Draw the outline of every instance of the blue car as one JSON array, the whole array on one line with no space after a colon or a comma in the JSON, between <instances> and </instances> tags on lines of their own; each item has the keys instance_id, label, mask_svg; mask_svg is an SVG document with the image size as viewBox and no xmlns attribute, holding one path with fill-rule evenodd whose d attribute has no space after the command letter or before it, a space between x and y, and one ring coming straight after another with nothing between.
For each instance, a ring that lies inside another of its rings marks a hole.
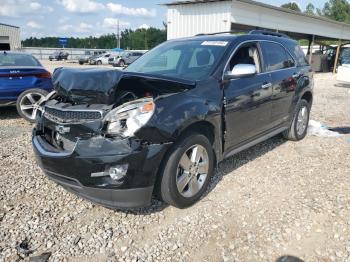
<instances>
[{"instance_id":1,"label":"blue car","mask_svg":"<svg viewBox=\"0 0 350 262\"><path fill-rule=\"evenodd\" d=\"M14 52L9 52L5 51L0 53L0 106L8 106L15 105L20 116L31 122L35 122L36 113L39 108L39 106L46 96L53 88L51 77L51 75L40 63L36 58L29 54Z\"/></svg>"}]
</instances>

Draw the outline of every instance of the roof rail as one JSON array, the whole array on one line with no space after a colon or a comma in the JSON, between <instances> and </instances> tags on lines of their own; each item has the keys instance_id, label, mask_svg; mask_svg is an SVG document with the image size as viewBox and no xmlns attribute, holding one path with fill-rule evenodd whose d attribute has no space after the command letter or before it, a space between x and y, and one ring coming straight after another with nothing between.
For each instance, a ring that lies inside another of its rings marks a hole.
<instances>
[{"instance_id":1,"label":"roof rail","mask_svg":"<svg viewBox=\"0 0 350 262\"><path fill-rule=\"evenodd\" d=\"M199 36L212 35L224 34L231 33L237 33L233 31L224 31L222 32L208 33L200 33L195 35L195 36Z\"/></svg>"},{"instance_id":2,"label":"roof rail","mask_svg":"<svg viewBox=\"0 0 350 262\"><path fill-rule=\"evenodd\" d=\"M291 38L288 35L281 33L271 31L267 30L253 30L249 32L249 34L253 34L268 35L273 36L287 38Z\"/></svg>"}]
</instances>

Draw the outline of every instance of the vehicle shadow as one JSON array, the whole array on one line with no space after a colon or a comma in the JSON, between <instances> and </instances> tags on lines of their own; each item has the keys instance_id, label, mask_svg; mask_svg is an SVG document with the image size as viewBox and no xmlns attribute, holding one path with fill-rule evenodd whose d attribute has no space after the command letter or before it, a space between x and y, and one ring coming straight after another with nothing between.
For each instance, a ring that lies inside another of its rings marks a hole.
<instances>
[{"instance_id":1,"label":"vehicle shadow","mask_svg":"<svg viewBox=\"0 0 350 262\"><path fill-rule=\"evenodd\" d=\"M274 149L286 142L287 141L280 136L276 136L268 140L258 144L231 157L226 159L220 163L216 169L215 169L213 177L209 185L207 190L203 196L200 201L206 201L206 197L216 186L222 179L226 175L231 173L235 170ZM116 209L115 212L123 212L128 214L143 215L149 215L153 213L159 212L170 206L162 202L155 199L152 199L151 205L147 207L136 209Z\"/></svg>"},{"instance_id":2,"label":"vehicle shadow","mask_svg":"<svg viewBox=\"0 0 350 262\"><path fill-rule=\"evenodd\" d=\"M21 118L17 112L16 107L12 106L13 107L9 106L10 107L1 107L0 110L0 120L17 119Z\"/></svg>"},{"instance_id":3,"label":"vehicle shadow","mask_svg":"<svg viewBox=\"0 0 350 262\"><path fill-rule=\"evenodd\" d=\"M232 172L241 167L256 159L283 144L287 141L280 135L271 138L252 147L245 150L226 159L220 163L216 169L213 177L206 192L202 198L204 202L206 197L210 193L223 178L225 176L232 173Z\"/></svg>"}]
</instances>

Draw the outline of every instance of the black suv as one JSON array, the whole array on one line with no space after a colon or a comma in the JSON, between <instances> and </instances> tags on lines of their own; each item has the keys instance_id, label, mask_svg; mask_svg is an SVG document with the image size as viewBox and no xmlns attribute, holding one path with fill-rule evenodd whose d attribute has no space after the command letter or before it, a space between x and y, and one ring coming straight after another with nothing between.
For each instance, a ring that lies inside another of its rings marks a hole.
<instances>
[{"instance_id":1,"label":"black suv","mask_svg":"<svg viewBox=\"0 0 350 262\"><path fill-rule=\"evenodd\" d=\"M55 71L53 78L55 90L42 105L42 113L37 115L37 121L32 140L38 163L47 176L71 192L108 207L137 207L149 204L152 196L180 208L188 207L200 199L208 185L218 162L256 144L281 133L287 139L297 141L305 138L313 96L313 81L312 72L301 49L296 42L283 35L258 31L249 34L236 36L231 34L205 35L168 41L146 53L123 71L97 68L81 69L60 68Z\"/></svg>"}]
</instances>

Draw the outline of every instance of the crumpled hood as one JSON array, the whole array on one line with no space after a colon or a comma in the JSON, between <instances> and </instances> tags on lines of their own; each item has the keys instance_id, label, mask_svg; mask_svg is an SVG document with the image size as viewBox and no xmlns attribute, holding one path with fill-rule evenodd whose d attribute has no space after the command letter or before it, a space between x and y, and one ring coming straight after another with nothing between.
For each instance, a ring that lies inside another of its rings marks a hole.
<instances>
[{"instance_id":1,"label":"crumpled hood","mask_svg":"<svg viewBox=\"0 0 350 262\"><path fill-rule=\"evenodd\" d=\"M132 91L137 93L148 92L160 94L175 93L181 92L195 87L196 82L192 81L169 77L149 74L129 72L106 68L67 68L61 67L54 71L52 79L54 88L59 95L67 98L73 102L77 103L98 104L114 104L122 90Z\"/></svg>"}]
</instances>

